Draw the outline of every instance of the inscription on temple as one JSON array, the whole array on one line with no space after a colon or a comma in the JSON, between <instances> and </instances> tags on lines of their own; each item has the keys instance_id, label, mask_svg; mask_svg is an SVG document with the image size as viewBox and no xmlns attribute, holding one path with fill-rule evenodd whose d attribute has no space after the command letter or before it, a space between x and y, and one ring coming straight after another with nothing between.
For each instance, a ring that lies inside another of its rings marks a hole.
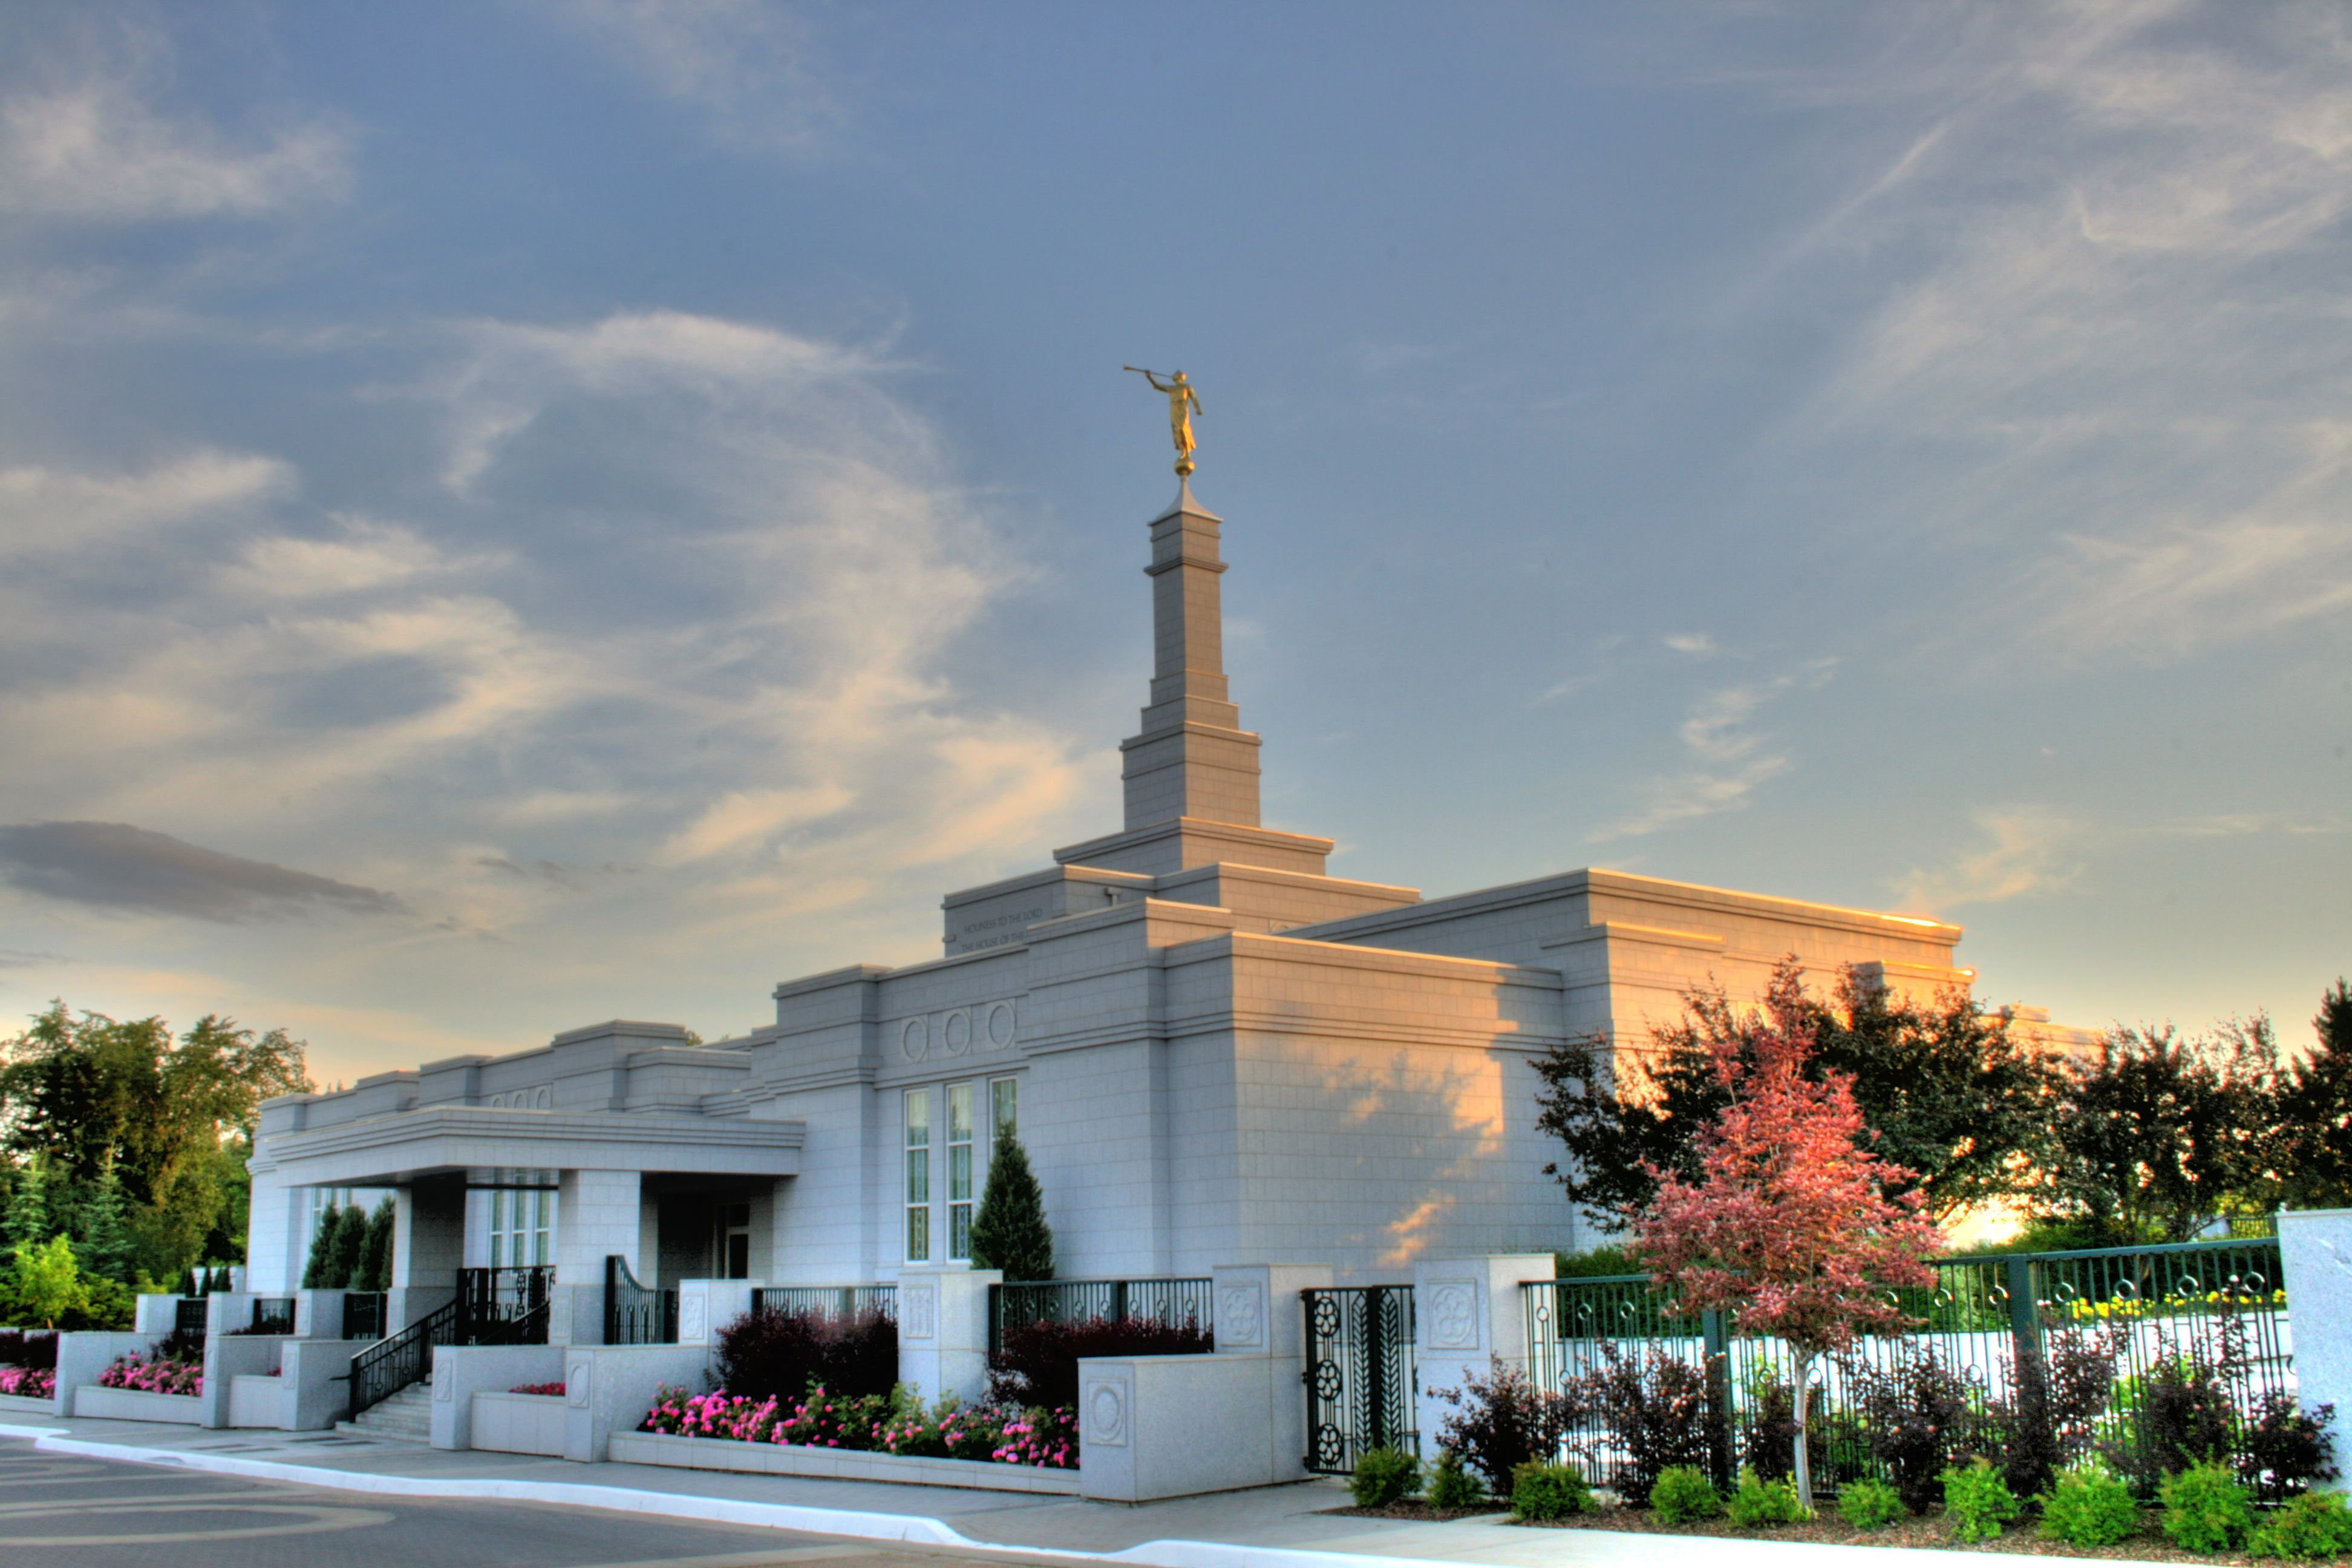
<instances>
[{"instance_id":1,"label":"inscription on temple","mask_svg":"<svg viewBox=\"0 0 2352 1568\"><path fill-rule=\"evenodd\" d=\"M1023 939L1027 926L1048 918L1051 911L1047 905L1041 903L1020 910L1003 912L963 921L959 924L954 939L959 949L972 951L1016 942Z\"/></svg>"}]
</instances>

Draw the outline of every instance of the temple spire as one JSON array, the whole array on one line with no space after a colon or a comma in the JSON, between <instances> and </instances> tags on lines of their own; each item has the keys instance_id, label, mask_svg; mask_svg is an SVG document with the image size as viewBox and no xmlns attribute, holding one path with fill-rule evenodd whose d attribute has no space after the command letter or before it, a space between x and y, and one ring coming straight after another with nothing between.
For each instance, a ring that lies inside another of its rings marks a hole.
<instances>
[{"instance_id":1,"label":"temple spire","mask_svg":"<svg viewBox=\"0 0 2352 1568\"><path fill-rule=\"evenodd\" d=\"M1152 557L1145 571L1152 580L1155 666L1139 733L1122 742L1126 829L1130 832L1188 816L1254 828L1259 825L1259 736L1241 730L1223 665L1220 537L1222 519L1196 502L1185 478L1174 503L1150 523Z\"/></svg>"}]
</instances>

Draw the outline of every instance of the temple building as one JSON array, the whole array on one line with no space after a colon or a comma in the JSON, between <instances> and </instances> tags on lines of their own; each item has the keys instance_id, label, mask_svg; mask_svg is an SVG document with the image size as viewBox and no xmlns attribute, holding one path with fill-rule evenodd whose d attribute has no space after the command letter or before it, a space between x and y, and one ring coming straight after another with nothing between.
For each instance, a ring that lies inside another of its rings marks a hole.
<instances>
[{"instance_id":1,"label":"temple building","mask_svg":"<svg viewBox=\"0 0 2352 1568\"><path fill-rule=\"evenodd\" d=\"M1201 1276L1225 1263L1329 1262L1343 1283L1409 1279L1415 1258L1573 1248L1591 1242L1544 1166L1559 1147L1538 1134L1534 1058L1562 1038L1598 1033L1636 1050L1700 983L1751 999L1780 957L1793 952L1820 984L1849 963L1910 994L1968 983L1952 924L1590 868L1445 896L1329 875L1330 839L1262 825L1258 736L1244 729L1222 664L1220 524L1186 483L1150 528L1155 662L1138 733L1122 743L1125 818L1118 831L1055 851L1051 867L946 895L941 956L908 966L853 965L775 984L772 1025L705 1046L670 1024L614 1021L568 1031L534 1050L445 1059L266 1105L254 1155L248 1289L282 1292L296 1285L319 1189L396 1190L394 1327L449 1299L463 1270L551 1268L551 1338L595 1340L613 1258L640 1287L725 1278L783 1286L887 1284L906 1269L961 1264L993 1149L1016 1129L1043 1184L1063 1276L1076 1278Z\"/></svg>"}]
</instances>

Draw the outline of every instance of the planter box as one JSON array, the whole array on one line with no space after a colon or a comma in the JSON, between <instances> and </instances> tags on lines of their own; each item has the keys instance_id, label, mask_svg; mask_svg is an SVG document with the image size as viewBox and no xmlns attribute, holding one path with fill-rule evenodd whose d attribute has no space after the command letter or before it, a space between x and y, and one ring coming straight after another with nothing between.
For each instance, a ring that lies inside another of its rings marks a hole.
<instances>
[{"instance_id":1,"label":"planter box","mask_svg":"<svg viewBox=\"0 0 2352 1568\"><path fill-rule=\"evenodd\" d=\"M16 1395L0 1394L0 1414L27 1414L54 1415L56 1410L55 1397L38 1399Z\"/></svg>"},{"instance_id":2,"label":"planter box","mask_svg":"<svg viewBox=\"0 0 2352 1568\"><path fill-rule=\"evenodd\" d=\"M942 1486L1048 1495L1078 1496L1080 1489L1079 1471L971 1460L906 1457L878 1453L643 1433L615 1434L610 1438L609 1458L614 1461L749 1473Z\"/></svg>"},{"instance_id":3,"label":"planter box","mask_svg":"<svg viewBox=\"0 0 2352 1568\"><path fill-rule=\"evenodd\" d=\"M482 1391L471 1394L470 1439L472 1448L558 1458L565 1456L566 1403L562 1395L537 1395Z\"/></svg>"},{"instance_id":4,"label":"planter box","mask_svg":"<svg viewBox=\"0 0 2352 1568\"><path fill-rule=\"evenodd\" d=\"M226 1425L234 1428L285 1428L289 1424L286 1419L286 1387L282 1377L265 1374L236 1374L231 1382Z\"/></svg>"},{"instance_id":5,"label":"planter box","mask_svg":"<svg viewBox=\"0 0 2352 1568\"><path fill-rule=\"evenodd\" d=\"M197 1425L203 1424L201 1396L167 1394L86 1384L75 1390L74 1410L78 1416Z\"/></svg>"}]
</instances>

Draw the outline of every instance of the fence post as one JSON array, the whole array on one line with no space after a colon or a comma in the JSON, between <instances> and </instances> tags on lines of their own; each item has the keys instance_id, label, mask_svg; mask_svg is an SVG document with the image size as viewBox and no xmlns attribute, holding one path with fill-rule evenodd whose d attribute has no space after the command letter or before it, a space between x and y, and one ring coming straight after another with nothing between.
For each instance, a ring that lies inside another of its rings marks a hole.
<instances>
[{"instance_id":1,"label":"fence post","mask_svg":"<svg viewBox=\"0 0 2352 1568\"><path fill-rule=\"evenodd\" d=\"M1712 1478L1718 1487L1728 1489L1733 1484L1733 1445L1734 1417L1729 1364L1729 1337L1727 1315L1717 1309L1702 1313L1702 1350L1709 1407L1710 1439L1708 1447Z\"/></svg>"}]
</instances>

